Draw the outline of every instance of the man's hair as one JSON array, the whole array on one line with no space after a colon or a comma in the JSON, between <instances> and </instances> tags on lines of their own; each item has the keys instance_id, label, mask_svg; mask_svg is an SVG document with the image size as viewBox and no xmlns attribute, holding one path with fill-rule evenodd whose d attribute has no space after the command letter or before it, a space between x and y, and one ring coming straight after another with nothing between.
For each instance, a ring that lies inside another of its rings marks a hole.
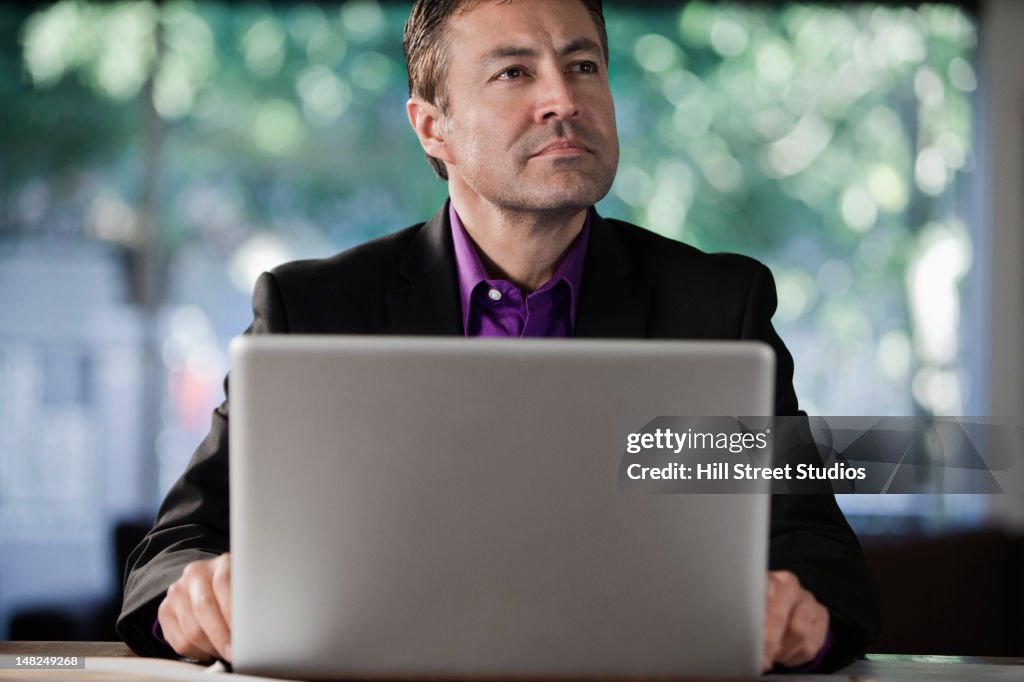
<instances>
[{"instance_id":1,"label":"man's hair","mask_svg":"<svg viewBox=\"0 0 1024 682\"><path fill-rule=\"evenodd\" d=\"M406 59L410 95L422 98L436 107L447 116L449 104L449 93L447 80L449 36L446 29L449 18L455 14L468 11L484 0L416 0L404 29L403 45ZM597 30L606 63L609 57L608 39L601 0L580 0L589 13ZM428 161L438 176L445 181L449 178L443 161L427 155Z\"/></svg>"}]
</instances>

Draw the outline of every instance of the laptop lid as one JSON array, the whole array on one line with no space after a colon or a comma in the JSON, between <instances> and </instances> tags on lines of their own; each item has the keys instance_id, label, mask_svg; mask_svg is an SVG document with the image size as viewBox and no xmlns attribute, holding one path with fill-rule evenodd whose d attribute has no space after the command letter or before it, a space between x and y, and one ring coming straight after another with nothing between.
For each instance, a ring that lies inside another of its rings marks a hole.
<instances>
[{"instance_id":1,"label":"laptop lid","mask_svg":"<svg viewBox=\"0 0 1024 682\"><path fill-rule=\"evenodd\" d=\"M767 495L629 495L617 493L617 478L628 435L658 416L771 415L775 356L764 344L732 342L447 339L278 335L241 337L232 343L230 454L234 664L239 672L306 677L746 676L760 673L769 505Z\"/></svg>"}]
</instances>

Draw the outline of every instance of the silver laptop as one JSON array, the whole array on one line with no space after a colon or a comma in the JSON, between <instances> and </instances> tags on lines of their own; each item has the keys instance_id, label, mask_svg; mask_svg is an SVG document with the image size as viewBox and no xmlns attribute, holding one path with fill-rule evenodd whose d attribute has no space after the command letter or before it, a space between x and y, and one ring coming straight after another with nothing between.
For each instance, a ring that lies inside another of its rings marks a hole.
<instances>
[{"instance_id":1,"label":"silver laptop","mask_svg":"<svg viewBox=\"0 0 1024 682\"><path fill-rule=\"evenodd\" d=\"M308 678L364 678L756 676L760 667L769 506L768 495L618 494L617 477L627 437L658 416L770 415L773 407L774 355L764 344L731 342L443 339L280 335L238 338L231 346L230 461L234 664L239 672Z\"/></svg>"}]
</instances>

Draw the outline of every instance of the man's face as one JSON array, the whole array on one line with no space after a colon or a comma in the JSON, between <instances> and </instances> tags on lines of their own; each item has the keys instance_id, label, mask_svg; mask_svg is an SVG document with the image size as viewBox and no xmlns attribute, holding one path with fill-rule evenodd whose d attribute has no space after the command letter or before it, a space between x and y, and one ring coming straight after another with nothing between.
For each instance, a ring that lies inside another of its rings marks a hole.
<instances>
[{"instance_id":1,"label":"man's face","mask_svg":"<svg viewBox=\"0 0 1024 682\"><path fill-rule=\"evenodd\" d=\"M463 14L456 13L449 22L448 114L439 126L444 135L449 179L482 200L508 211L576 211L594 204L608 192L615 175L619 154L614 108L598 33L585 7L577 0L514 0L506 4L485 0Z\"/></svg>"}]
</instances>

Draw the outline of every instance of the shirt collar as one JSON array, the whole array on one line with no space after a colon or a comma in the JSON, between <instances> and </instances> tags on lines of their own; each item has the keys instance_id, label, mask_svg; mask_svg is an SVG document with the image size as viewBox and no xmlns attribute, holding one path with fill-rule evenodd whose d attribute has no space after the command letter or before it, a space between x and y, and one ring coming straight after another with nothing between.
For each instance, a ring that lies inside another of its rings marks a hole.
<instances>
[{"instance_id":1,"label":"shirt collar","mask_svg":"<svg viewBox=\"0 0 1024 682\"><path fill-rule=\"evenodd\" d=\"M473 292L480 283L489 280L478 254L458 214L453 202L449 201L449 214L452 232L459 285L464 335L469 327L470 313ZM578 297L589 235L590 213L588 209L582 230L569 247L552 277L534 293L548 290L560 281L565 281L570 290L570 326L574 329Z\"/></svg>"}]
</instances>

